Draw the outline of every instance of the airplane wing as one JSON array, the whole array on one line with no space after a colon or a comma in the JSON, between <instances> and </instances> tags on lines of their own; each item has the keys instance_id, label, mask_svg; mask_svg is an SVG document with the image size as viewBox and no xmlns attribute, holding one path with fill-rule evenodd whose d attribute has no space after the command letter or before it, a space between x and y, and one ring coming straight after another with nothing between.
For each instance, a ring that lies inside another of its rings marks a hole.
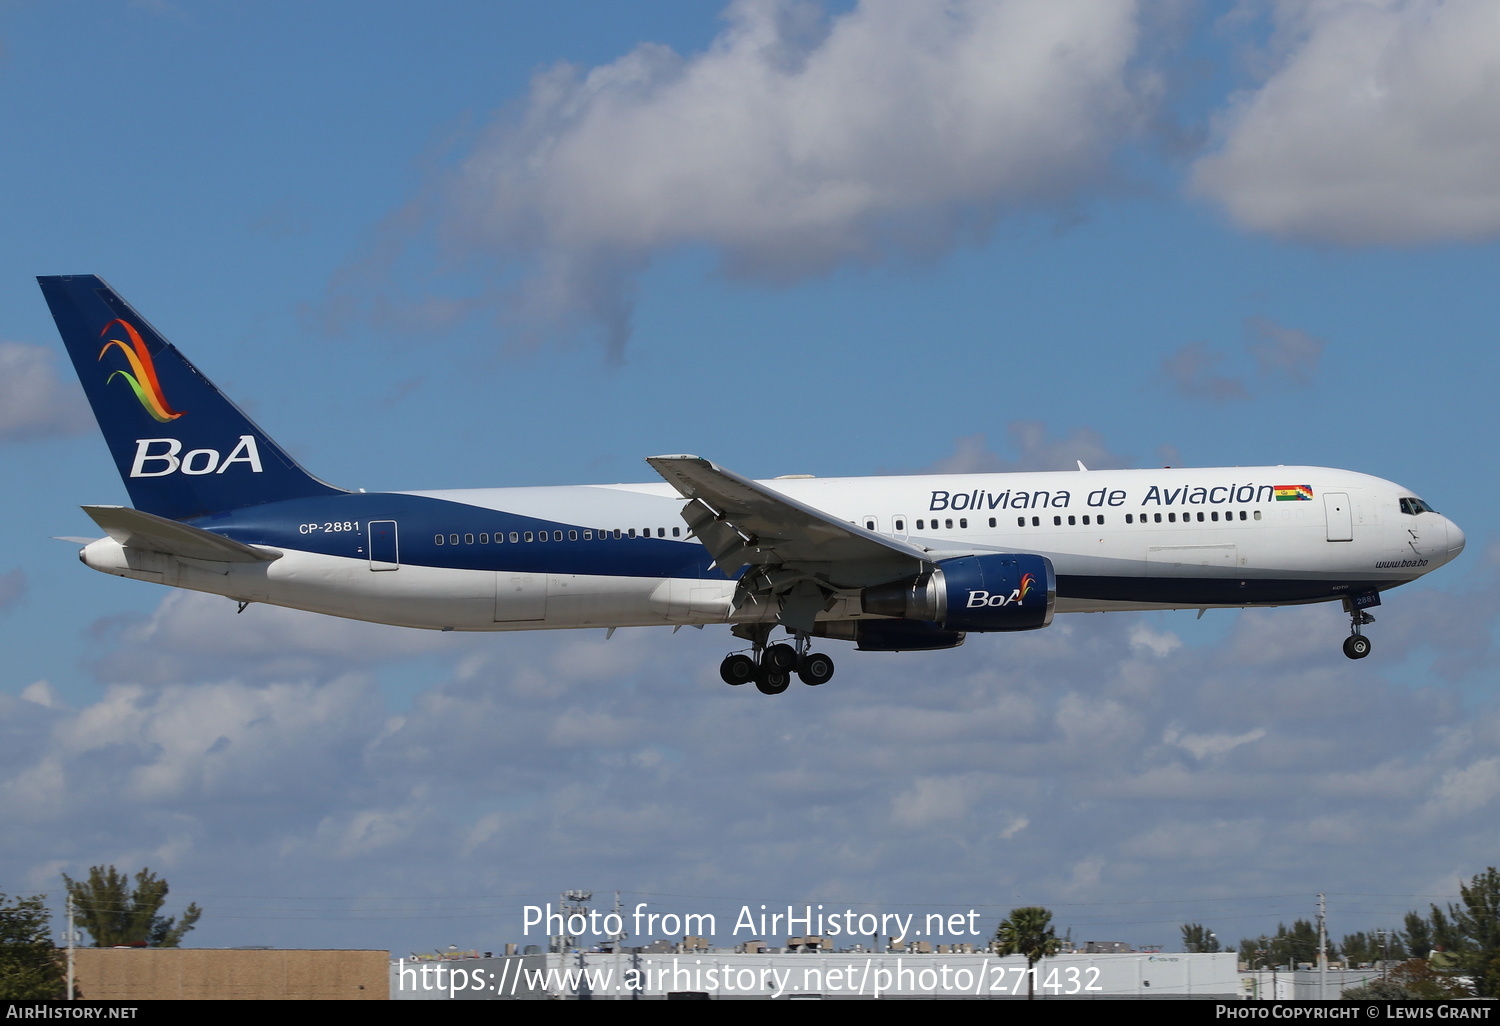
<instances>
[{"instance_id":1,"label":"airplane wing","mask_svg":"<svg viewBox=\"0 0 1500 1026\"><path fill-rule=\"evenodd\" d=\"M281 558L281 553L273 549L251 546L214 533L131 508L118 506L83 506L83 510L112 538L121 545L183 557L224 562L269 562Z\"/></svg>"},{"instance_id":2,"label":"airplane wing","mask_svg":"<svg viewBox=\"0 0 1500 1026\"><path fill-rule=\"evenodd\" d=\"M726 577L735 577L746 564L757 569L743 577L737 602L774 600L780 603L781 623L809 630L817 612L830 606L837 593L910 576L930 567L933 561L925 549L851 524L694 455L672 455L648 458L647 462L688 501L681 514L695 536L705 545Z\"/></svg>"}]
</instances>

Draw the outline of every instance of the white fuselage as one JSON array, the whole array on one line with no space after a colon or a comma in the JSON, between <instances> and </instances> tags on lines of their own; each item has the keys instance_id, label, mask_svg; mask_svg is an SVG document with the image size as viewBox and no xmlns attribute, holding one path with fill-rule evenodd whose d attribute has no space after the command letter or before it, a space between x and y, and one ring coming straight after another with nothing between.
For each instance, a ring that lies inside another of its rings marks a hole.
<instances>
[{"instance_id":1,"label":"white fuselage","mask_svg":"<svg viewBox=\"0 0 1500 1026\"><path fill-rule=\"evenodd\" d=\"M1335 600L1361 590L1384 590L1412 580L1453 559L1464 548L1463 532L1439 513L1402 511L1408 489L1368 475L1326 468L1274 467L774 480L764 486L839 519L926 549L933 561L979 553L1025 553L1046 556L1056 569L1058 612L1266 605ZM216 594L362 620L422 628L484 631L764 621L777 618L774 607L735 608L736 581L714 566L683 524L683 499L667 483L345 495L262 505L197 525L281 555L270 562L224 562L141 551L104 537L82 550L84 563L108 573ZM850 591L817 617L821 621L863 619L858 592Z\"/></svg>"}]
</instances>

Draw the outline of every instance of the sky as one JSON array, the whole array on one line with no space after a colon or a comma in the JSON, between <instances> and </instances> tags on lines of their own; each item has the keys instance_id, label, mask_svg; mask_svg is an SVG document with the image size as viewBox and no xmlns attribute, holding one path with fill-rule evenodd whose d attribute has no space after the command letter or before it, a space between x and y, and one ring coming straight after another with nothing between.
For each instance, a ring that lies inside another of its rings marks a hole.
<instances>
[{"instance_id":1,"label":"sky","mask_svg":"<svg viewBox=\"0 0 1500 1026\"><path fill-rule=\"evenodd\" d=\"M1180 924L1201 921L1229 943L1311 915L1325 892L1333 936L1394 925L1500 860L1500 551L1494 459L1500 139L1500 10L1486 0L1319 0L1313 3L701 3L104 2L74 5L0 2L0 651L0 892L61 894L61 873L149 867L172 884L166 912L205 908L190 945L485 950L544 940L523 911L589 889L597 906L718 915L723 939L742 906L979 914L985 938L1011 906L1045 904L1073 938L1178 946ZM1061 616L1045 632L972 636L949 653L872 655L829 644L838 678L771 699L717 680L727 629L436 635L174 592L89 572L63 538L97 534L78 506L126 501L33 277L99 273L315 474L347 488L414 489L652 480L645 456L691 451L751 477L1165 466L1332 465L1401 482L1467 531L1462 559L1384 597L1368 660L1340 654L1348 620L1336 606Z\"/></svg>"}]
</instances>

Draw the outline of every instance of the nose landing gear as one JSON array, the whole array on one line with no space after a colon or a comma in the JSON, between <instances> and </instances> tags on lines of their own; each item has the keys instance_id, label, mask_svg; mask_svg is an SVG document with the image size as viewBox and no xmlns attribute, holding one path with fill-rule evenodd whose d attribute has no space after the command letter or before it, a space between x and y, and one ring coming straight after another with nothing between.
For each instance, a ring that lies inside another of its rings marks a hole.
<instances>
[{"instance_id":1,"label":"nose landing gear","mask_svg":"<svg viewBox=\"0 0 1500 1026\"><path fill-rule=\"evenodd\" d=\"M752 654L734 653L724 658L720 668L721 677L726 683L736 686L753 681L761 693L771 695L787 691L793 672L808 686L817 686L827 682L834 675L834 664L830 657L820 653L809 653L810 637L801 633L794 635L794 644L780 643L766 646L771 627L767 626L751 634Z\"/></svg>"}]
</instances>

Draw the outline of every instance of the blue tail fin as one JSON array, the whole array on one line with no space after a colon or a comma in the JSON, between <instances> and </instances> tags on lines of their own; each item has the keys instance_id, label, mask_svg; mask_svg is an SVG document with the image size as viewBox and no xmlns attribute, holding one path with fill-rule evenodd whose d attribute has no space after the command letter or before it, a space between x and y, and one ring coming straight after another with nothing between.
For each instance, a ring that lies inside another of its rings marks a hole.
<instances>
[{"instance_id":1,"label":"blue tail fin","mask_svg":"<svg viewBox=\"0 0 1500 1026\"><path fill-rule=\"evenodd\" d=\"M135 508L176 521L286 499L342 493L306 472L96 275L42 276L37 278Z\"/></svg>"}]
</instances>

